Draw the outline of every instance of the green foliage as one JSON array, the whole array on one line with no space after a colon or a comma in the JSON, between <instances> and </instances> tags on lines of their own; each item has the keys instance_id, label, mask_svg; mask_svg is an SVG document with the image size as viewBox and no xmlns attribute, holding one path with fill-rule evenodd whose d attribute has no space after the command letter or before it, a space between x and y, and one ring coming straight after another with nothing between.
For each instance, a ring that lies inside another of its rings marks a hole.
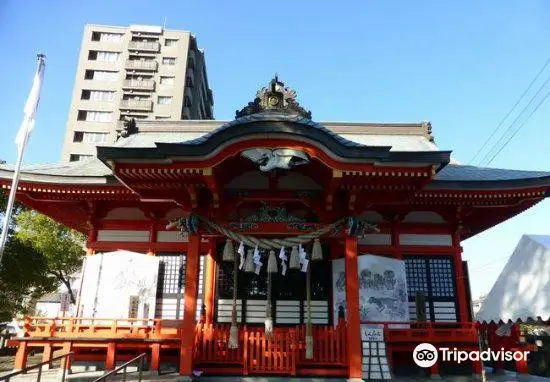
<instances>
[{"instance_id":1,"label":"green foliage","mask_svg":"<svg viewBox=\"0 0 550 382\"><path fill-rule=\"evenodd\" d=\"M0 267L0 321L8 321L17 314L23 314L27 313L33 302L43 294L53 291L58 287L56 278L48 274L46 264L43 256L29 245L20 241L14 234L14 218L23 211L24 207L16 202L13 209L8 239ZM8 196L0 191L0 213L2 220L5 216Z\"/></svg>"},{"instance_id":2,"label":"green foliage","mask_svg":"<svg viewBox=\"0 0 550 382\"><path fill-rule=\"evenodd\" d=\"M48 275L45 262L43 256L31 247L20 242L17 238L12 236L6 246L0 269L0 321L8 321L17 314L26 314L34 301L44 294L56 290L58 281L55 277Z\"/></svg>"},{"instance_id":3,"label":"green foliage","mask_svg":"<svg viewBox=\"0 0 550 382\"><path fill-rule=\"evenodd\" d=\"M33 211L27 210L20 213L17 218L17 223L18 229L15 235L22 243L29 246L42 255L46 268L47 274L55 277L66 286L70 293L72 302L75 303L75 297L72 293L72 289L70 283L70 276L82 266L82 260L85 254L85 236L58 223L46 216Z\"/></svg>"}]
</instances>

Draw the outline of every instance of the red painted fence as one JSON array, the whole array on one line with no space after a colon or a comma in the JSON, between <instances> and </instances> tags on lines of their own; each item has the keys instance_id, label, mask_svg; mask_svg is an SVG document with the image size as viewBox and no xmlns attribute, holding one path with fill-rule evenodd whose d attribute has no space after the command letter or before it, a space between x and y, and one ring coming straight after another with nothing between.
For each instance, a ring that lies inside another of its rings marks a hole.
<instances>
[{"instance_id":1,"label":"red painted fence","mask_svg":"<svg viewBox=\"0 0 550 382\"><path fill-rule=\"evenodd\" d=\"M328 326L313 326L314 350L313 359L305 359L305 327L301 326L282 328L275 328L273 338L266 338L263 327L254 327L240 326L239 331L239 347L235 349L229 349L228 344L230 324L198 324L195 345L195 363L197 368L213 372L226 373L237 372L246 374L272 374L295 375L302 369L310 368L333 375L345 375L347 367L347 359L345 345L346 326L341 325L335 328Z\"/></svg>"}]
</instances>

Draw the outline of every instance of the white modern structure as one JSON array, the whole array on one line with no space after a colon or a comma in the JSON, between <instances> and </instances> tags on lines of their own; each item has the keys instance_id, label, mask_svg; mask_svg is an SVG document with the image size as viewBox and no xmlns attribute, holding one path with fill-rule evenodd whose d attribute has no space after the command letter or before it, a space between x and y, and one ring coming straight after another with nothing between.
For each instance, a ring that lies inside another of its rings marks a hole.
<instances>
[{"instance_id":1,"label":"white modern structure","mask_svg":"<svg viewBox=\"0 0 550 382\"><path fill-rule=\"evenodd\" d=\"M478 321L514 321L540 317L546 321L550 316L550 236L536 235L523 235L517 246L482 305L476 317Z\"/></svg>"}]
</instances>

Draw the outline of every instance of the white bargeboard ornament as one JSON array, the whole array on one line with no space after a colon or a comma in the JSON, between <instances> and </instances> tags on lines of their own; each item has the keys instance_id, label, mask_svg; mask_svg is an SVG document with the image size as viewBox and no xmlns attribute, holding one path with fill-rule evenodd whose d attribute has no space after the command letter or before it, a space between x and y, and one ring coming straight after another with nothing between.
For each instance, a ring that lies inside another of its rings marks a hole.
<instances>
[{"instance_id":1,"label":"white bargeboard ornament","mask_svg":"<svg viewBox=\"0 0 550 382\"><path fill-rule=\"evenodd\" d=\"M266 148L256 148L243 151L241 155L246 158L259 165L259 169L264 172L270 171L276 169L290 169L300 165L303 165L309 163L309 156L304 152L297 150L285 148L272 149Z\"/></svg>"}]
</instances>

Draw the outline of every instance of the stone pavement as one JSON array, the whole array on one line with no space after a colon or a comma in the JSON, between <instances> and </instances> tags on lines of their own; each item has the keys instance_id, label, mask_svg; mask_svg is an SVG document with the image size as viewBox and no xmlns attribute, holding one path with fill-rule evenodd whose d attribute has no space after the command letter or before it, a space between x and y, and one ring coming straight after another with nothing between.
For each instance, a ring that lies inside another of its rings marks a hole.
<instances>
[{"instance_id":1,"label":"stone pavement","mask_svg":"<svg viewBox=\"0 0 550 382\"><path fill-rule=\"evenodd\" d=\"M295 378L273 377L257 377L212 376L208 377L201 377L194 380L197 382L345 382L347 379L335 378ZM489 372L487 374L487 382L550 382L550 378L546 378L531 376L518 376L514 373L507 373L503 375L494 375ZM104 371L93 371L72 374L67 376L66 381L77 382L91 382L102 375ZM154 373L145 372L142 381L183 381L177 374L168 374L159 376ZM443 377L436 381L445 382L457 382L480 381L480 377ZM61 381L58 370L51 370L43 373L42 381L47 382ZM32 382L36 381L37 373L33 373L12 378L10 381L17 382ZM434 381L434 379L423 377L399 377L392 380L401 382L410 381ZM131 382L138 381L137 377L137 373L133 372L127 375L126 381ZM118 375L109 379L109 381L122 381L122 375ZM3 380L1 375L5 373L0 373L0 382Z\"/></svg>"}]
</instances>

